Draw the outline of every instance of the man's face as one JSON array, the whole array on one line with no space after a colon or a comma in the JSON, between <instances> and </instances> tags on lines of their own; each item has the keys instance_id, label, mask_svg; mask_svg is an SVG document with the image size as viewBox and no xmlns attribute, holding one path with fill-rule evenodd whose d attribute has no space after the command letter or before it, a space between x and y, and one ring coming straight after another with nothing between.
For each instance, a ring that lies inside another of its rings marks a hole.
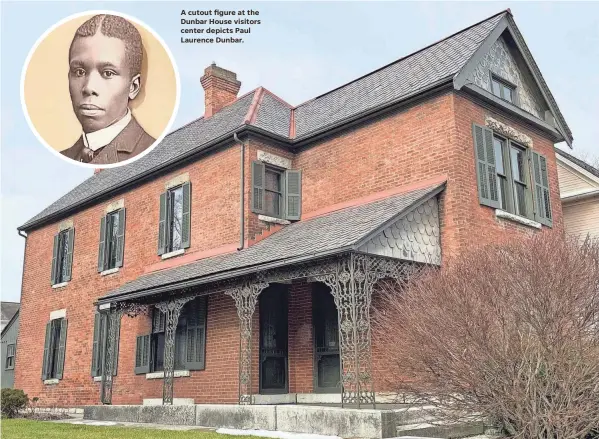
<instances>
[{"instance_id":1,"label":"man's face","mask_svg":"<svg viewBox=\"0 0 599 439\"><path fill-rule=\"evenodd\" d=\"M116 122L126 114L128 106L128 101L136 96L139 90L139 74L132 78L129 66L126 61L125 48L125 43L120 39L108 37L98 32L94 35L89 37L77 37L71 47L69 59L69 88L73 109L85 133L93 132L104 128Z\"/></svg>"}]
</instances>

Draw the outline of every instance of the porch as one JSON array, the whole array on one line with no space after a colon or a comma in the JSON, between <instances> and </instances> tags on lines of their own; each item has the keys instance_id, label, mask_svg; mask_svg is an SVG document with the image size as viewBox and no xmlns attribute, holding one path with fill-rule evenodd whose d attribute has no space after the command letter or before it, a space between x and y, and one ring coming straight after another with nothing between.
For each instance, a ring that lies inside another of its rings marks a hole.
<instances>
[{"instance_id":1,"label":"porch","mask_svg":"<svg viewBox=\"0 0 599 439\"><path fill-rule=\"evenodd\" d=\"M152 308L161 312L163 330L160 354L162 374L162 405L171 405L175 402L174 383L176 366L181 354L195 358L194 348L183 350L177 342L181 320L188 320L187 310L206 297L227 296L234 302L239 324L238 387L238 402L241 406L278 403L297 404L299 393L290 388L290 370L298 371L306 361L312 363L311 393L327 395L326 402L354 408L376 407L373 366L370 311L375 284L382 279L393 279L401 284L426 264L439 264L440 258L437 194L444 188L442 184L400 194L370 203L292 224L245 250L201 260L182 266L145 275L100 299L97 306L110 322L103 341L105 354L101 362L101 403L112 404L113 391L120 378L112 375L119 323L123 316L149 315ZM298 350L290 342L290 330L298 317L290 290L298 282L310 285L311 345ZM146 352L140 356L140 368L149 363ZM202 337L202 332L193 332L194 337ZM315 397L304 399L318 401Z\"/></svg>"}]
</instances>

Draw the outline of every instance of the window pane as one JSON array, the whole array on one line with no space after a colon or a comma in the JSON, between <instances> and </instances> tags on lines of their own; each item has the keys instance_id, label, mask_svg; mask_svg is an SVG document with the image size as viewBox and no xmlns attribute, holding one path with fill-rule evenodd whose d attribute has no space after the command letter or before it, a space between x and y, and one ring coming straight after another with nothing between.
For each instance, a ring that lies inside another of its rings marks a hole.
<instances>
[{"instance_id":1,"label":"window pane","mask_svg":"<svg viewBox=\"0 0 599 439\"><path fill-rule=\"evenodd\" d=\"M492 80L492 91L495 96L501 97L501 85L498 81L494 80Z\"/></svg>"},{"instance_id":2,"label":"window pane","mask_svg":"<svg viewBox=\"0 0 599 439\"><path fill-rule=\"evenodd\" d=\"M182 243L182 226L183 204L183 191L181 186L180 188L175 189L170 192L170 204L171 222L170 227L171 247L170 251L180 250Z\"/></svg>"},{"instance_id":3,"label":"window pane","mask_svg":"<svg viewBox=\"0 0 599 439\"><path fill-rule=\"evenodd\" d=\"M281 174L277 172L272 170L266 169L265 174L265 189L270 191L281 192Z\"/></svg>"},{"instance_id":4,"label":"window pane","mask_svg":"<svg viewBox=\"0 0 599 439\"><path fill-rule=\"evenodd\" d=\"M515 213L522 216L527 216L526 208L525 195L525 191L526 187L522 184L516 182L514 185L514 197Z\"/></svg>"},{"instance_id":5,"label":"window pane","mask_svg":"<svg viewBox=\"0 0 599 439\"><path fill-rule=\"evenodd\" d=\"M514 148L510 148L511 163L513 178L515 180L523 183L525 182L524 169L524 151Z\"/></svg>"},{"instance_id":6,"label":"window pane","mask_svg":"<svg viewBox=\"0 0 599 439\"><path fill-rule=\"evenodd\" d=\"M58 283L63 282L66 272L68 257L68 230L65 230L60 233L59 237L58 266L57 281Z\"/></svg>"},{"instance_id":7,"label":"window pane","mask_svg":"<svg viewBox=\"0 0 599 439\"><path fill-rule=\"evenodd\" d=\"M510 102L513 102L513 92L512 88L507 86L503 85L503 99L504 99Z\"/></svg>"},{"instance_id":8,"label":"window pane","mask_svg":"<svg viewBox=\"0 0 599 439\"><path fill-rule=\"evenodd\" d=\"M155 337L154 362L154 371L164 371L164 356L165 338L164 333L160 333L153 336Z\"/></svg>"},{"instance_id":9,"label":"window pane","mask_svg":"<svg viewBox=\"0 0 599 439\"><path fill-rule=\"evenodd\" d=\"M504 142L500 139L496 138L493 139L495 157L496 167L496 172L503 175L505 174L504 169L503 160L503 156L502 151Z\"/></svg>"},{"instance_id":10,"label":"window pane","mask_svg":"<svg viewBox=\"0 0 599 439\"><path fill-rule=\"evenodd\" d=\"M115 268L117 255L116 250L116 242L118 233L119 221L119 217L118 212L113 212L115 213L110 214L108 220L109 227L108 232L108 269Z\"/></svg>"},{"instance_id":11,"label":"window pane","mask_svg":"<svg viewBox=\"0 0 599 439\"><path fill-rule=\"evenodd\" d=\"M266 190L265 193L265 204L266 213L273 216L280 216L280 206L281 194L273 192Z\"/></svg>"},{"instance_id":12,"label":"window pane","mask_svg":"<svg viewBox=\"0 0 599 439\"><path fill-rule=\"evenodd\" d=\"M49 378L56 378L57 374L58 358L59 349L60 331L60 323L62 319L56 319L52 321L52 325L51 330L52 334L50 350L51 350L50 359L51 364L49 370L50 371Z\"/></svg>"},{"instance_id":13,"label":"window pane","mask_svg":"<svg viewBox=\"0 0 599 439\"><path fill-rule=\"evenodd\" d=\"M507 182L506 178L502 176L498 176L500 197L500 203L501 209L506 210L508 209L507 204Z\"/></svg>"}]
</instances>

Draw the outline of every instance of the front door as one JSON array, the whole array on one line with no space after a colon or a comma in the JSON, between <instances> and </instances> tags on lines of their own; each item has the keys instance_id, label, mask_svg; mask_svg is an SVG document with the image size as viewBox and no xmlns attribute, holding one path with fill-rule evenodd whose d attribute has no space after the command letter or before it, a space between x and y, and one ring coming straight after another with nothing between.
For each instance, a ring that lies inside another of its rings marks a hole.
<instances>
[{"instance_id":1,"label":"front door","mask_svg":"<svg viewBox=\"0 0 599 439\"><path fill-rule=\"evenodd\" d=\"M322 284L314 284L312 296L314 336L315 345L314 358L314 388L316 392L340 392L340 364L339 347L338 318L337 309L332 296L328 288Z\"/></svg>"},{"instance_id":2,"label":"front door","mask_svg":"<svg viewBox=\"0 0 599 439\"><path fill-rule=\"evenodd\" d=\"M287 288L283 286L273 286L263 291L260 296L259 308L260 312L260 394L288 393L288 311Z\"/></svg>"}]
</instances>

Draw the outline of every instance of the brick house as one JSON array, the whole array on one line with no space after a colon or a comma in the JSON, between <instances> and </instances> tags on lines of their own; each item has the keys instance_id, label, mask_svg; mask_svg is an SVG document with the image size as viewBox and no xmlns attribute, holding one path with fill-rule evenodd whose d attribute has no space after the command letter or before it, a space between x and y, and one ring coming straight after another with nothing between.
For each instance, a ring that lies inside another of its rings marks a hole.
<instances>
[{"instance_id":1,"label":"brick house","mask_svg":"<svg viewBox=\"0 0 599 439\"><path fill-rule=\"evenodd\" d=\"M371 339L370 306L376 299L376 281L383 278L402 279L422 264L437 264L476 243L525 238L538 233L563 233L554 142L572 142L572 135L509 10L500 13L295 108L261 86L240 97L238 75L212 64L200 79L205 91L205 115L171 133L149 154L126 166L97 173L18 228L27 234L15 387L39 397L41 405L76 406L98 404L184 403L340 402L367 406L385 394L376 381L385 368L378 359L386 341Z\"/></svg>"}]
</instances>

